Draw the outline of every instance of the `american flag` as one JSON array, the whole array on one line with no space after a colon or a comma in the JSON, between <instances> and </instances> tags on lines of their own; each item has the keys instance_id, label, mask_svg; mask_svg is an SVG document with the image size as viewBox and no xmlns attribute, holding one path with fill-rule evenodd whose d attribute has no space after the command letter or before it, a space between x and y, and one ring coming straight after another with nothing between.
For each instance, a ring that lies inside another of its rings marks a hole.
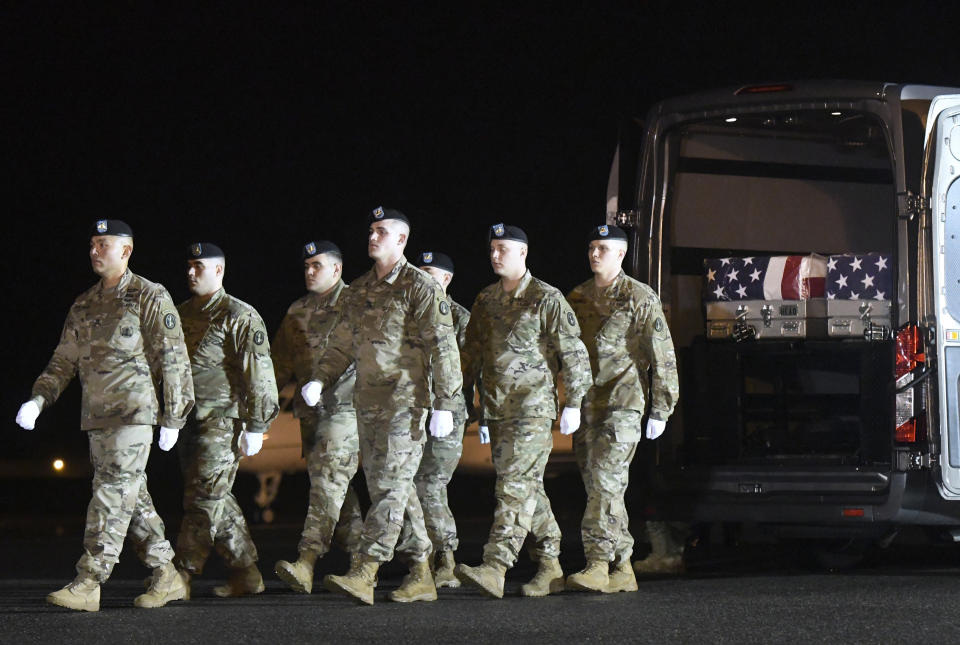
<instances>
[{"instance_id":1,"label":"american flag","mask_svg":"<svg viewBox=\"0 0 960 645\"><path fill-rule=\"evenodd\" d=\"M705 276L703 296L705 301L772 300L797 300L823 297L825 277L827 273L825 259L815 255L805 256L795 255L791 256L770 256L710 259L704 260Z\"/></svg>"},{"instance_id":2,"label":"american flag","mask_svg":"<svg viewBox=\"0 0 960 645\"><path fill-rule=\"evenodd\" d=\"M890 300L892 292L892 274L890 266L890 256L877 253L830 255L827 265L828 269L826 295L827 299L854 300Z\"/></svg>"}]
</instances>

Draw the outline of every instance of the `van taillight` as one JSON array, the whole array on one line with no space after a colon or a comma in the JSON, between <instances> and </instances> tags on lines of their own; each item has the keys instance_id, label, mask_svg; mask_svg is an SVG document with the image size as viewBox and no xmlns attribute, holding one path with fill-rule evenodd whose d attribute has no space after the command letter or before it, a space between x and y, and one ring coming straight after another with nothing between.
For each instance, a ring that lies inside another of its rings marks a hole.
<instances>
[{"instance_id":1,"label":"van taillight","mask_svg":"<svg viewBox=\"0 0 960 645\"><path fill-rule=\"evenodd\" d=\"M923 343L918 326L909 323L896 333L896 355L895 372L897 392L896 399L895 441L901 443L915 442L925 436L925 416L918 416L917 399L922 407L923 389L909 384L913 381L913 370L926 361Z\"/></svg>"},{"instance_id":2,"label":"van taillight","mask_svg":"<svg viewBox=\"0 0 960 645\"><path fill-rule=\"evenodd\" d=\"M895 375L898 380L910 373L921 363L926 361L919 329L915 324L908 324L899 330L896 335L896 358Z\"/></svg>"}]
</instances>

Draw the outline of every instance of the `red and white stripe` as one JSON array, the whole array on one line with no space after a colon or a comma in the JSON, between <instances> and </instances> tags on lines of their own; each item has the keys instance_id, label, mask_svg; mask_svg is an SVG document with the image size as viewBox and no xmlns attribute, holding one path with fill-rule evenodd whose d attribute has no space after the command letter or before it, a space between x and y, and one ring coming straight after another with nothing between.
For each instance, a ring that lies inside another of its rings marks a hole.
<instances>
[{"instance_id":1,"label":"red and white stripe","mask_svg":"<svg viewBox=\"0 0 960 645\"><path fill-rule=\"evenodd\" d=\"M791 256L771 256L764 279L764 298L768 300L801 300L824 297L827 266L825 259L815 255L806 256L795 255Z\"/></svg>"}]
</instances>

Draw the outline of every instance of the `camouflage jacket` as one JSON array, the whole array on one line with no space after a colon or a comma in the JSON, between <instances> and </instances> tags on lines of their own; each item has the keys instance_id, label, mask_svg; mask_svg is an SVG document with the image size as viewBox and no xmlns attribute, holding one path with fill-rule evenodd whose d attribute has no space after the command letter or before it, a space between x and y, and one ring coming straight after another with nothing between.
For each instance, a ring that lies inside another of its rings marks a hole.
<instances>
[{"instance_id":1,"label":"camouflage jacket","mask_svg":"<svg viewBox=\"0 0 960 645\"><path fill-rule=\"evenodd\" d=\"M33 386L33 399L41 409L55 402L75 374L79 374L83 392L82 399L81 426L83 430L109 428L124 425L160 425L181 429L195 402L188 357L179 317L168 292L163 286L149 281L127 270L115 289L103 289L102 281L77 298L69 312L57 347L47 366ZM158 390L161 386L164 411L160 411Z\"/></svg>"},{"instance_id":2,"label":"camouflage jacket","mask_svg":"<svg viewBox=\"0 0 960 645\"><path fill-rule=\"evenodd\" d=\"M453 323L455 330L457 345L462 350L466 341L466 330L470 317L470 310L456 302L451 297L447 296L446 300L451 312Z\"/></svg>"},{"instance_id":3,"label":"camouflage jacket","mask_svg":"<svg viewBox=\"0 0 960 645\"><path fill-rule=\"evenodd\" d=\"M485 420L531 417L556 419L558 414L557 373L561 370L566 391L566 407L579 407L592 379L587 351L579 338L580 330L575 316L559 290L535 278L527 271L514 291L505 293L499 281L480 292L471 310L471 316L466 332L466 343L463 351L465 380L471 384L482 378L482 413Z\"/></svg>"},{"instance_id":4,"label":"camouflage jacket","mask_svg":"<svg viewBox=\"0 0 960 645\"><path fill-rule=\"evenodd\" d=\"M355 405L359 409L373 407L391 410L407 408L431 408L455 411L462 384L459 355L450 308L441 289L430 276L403 259L382 279L378 278L374 268L351 284L344 305L344 313L314 371L314 379L321 381L326 389L356 361Z\"/></svg>"},{"instance_id":5,"label":"camouflage jacket","mask_svg":"<svg viewBox=\"0 0 960 645\"><path fill-rule=\"evenodd\" d=\"M274 339L272 350L274 368L278 386L282 387L290 381L295 381L294 412L299 419L310 411L300 393L300 388L311 378L314 367L327 344L329 336L341 318L346 286L341 279L330 293L324 295L309 293L294 302L289 308ZM356 376L355 366L351 364L331 388L323 391L320 405L329 413L352 409Z\"/></svg>"},{"instance_id":6,"label":"camouflage jacket","mask_svg":"<svg viewBox=\"0 0 960 645\"><path fill-rule=\"evenodd\" d=\"M449 305L455 331L457 345L461 352L465 344L466 336L466 330L470 317L470 311L465 307L456 302L450 296L446 296L447 305ZM458 404L461 415L466 418L468 413L468 409L472 409L473 405L473 388L464 383L462 391L462 399L458 399Z\"/></svg>"},{"instance_id":7,"label":"camouflage jacket","mask_svg":"<svg viewBox=\"0 0 960 645\"><path fill-rule=\"evenodd\" d=\"M189 352L196 398L196 413L199 420L215 417L236 418L247 423L246 431L264 432L279 412L278 395L270 352L270 347L263 321L253 307L229 295L221 288L205 303L194 297L178 306L183 325L185 340Z\"/></svg>"},{"instance_id":8,"label":"camouflage jacket","mask_svg":"<svg viewBox=\"0 0 960 645\"><path fill-rule=\"evenodd\" d=\"M580 322L594 375L594 384L587 394L585 405L597 411L628 409L643 412L648 385L648 372L652 371L651 403L650 417L665 421L674 409L679 393L676 359L671 336L657 294L648 286L621 273L607 288L597 288L592 278L572 290L568 298Z\"/></svg>"}]
</instances>

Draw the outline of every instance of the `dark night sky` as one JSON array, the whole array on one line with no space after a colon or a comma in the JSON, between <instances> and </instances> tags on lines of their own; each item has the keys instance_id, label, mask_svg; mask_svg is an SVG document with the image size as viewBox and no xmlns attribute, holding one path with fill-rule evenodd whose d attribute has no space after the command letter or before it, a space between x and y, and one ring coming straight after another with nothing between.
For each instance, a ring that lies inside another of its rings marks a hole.
<instances>
[{"instance_id":1,"label":"dark night sky","mask_svg":"<svg viewBox=\"0 0 960 645\"><path fill-rule=\"evenodd\" d=\"M439 4L361 3L193 3L181 12L150 2L84 6L7 2L0 11L0 62L4 86L0 100L6 165L3 200L8 230L5 272L7 354L0 409L7 438L0 459L62 448L83 450L77 386L40 418L36 433L21 433L12 420L54 347L67 309L75 297L95 281L86 255L88 226L97 217L125 218L138 234L132 269L167 286L178 301L184 299L183 256L186 243L198 239L219 242L228 252L227 290L256 306L273 331L288 304L302 293L298 247L309 238L332 238L345 250L348 280L367 270L364 216L378 204L402 209L414 223L409 256L422 249L445 250L459 266L451 292L468 307L478 289L492 281L484 247L486 226L499 220L523 226L531 236L531 270L565 291L586 277L582 241L586 228L602 219L606 178L621 117L675 94L743 82L800 78L839 78L957 84L960 78L949 66L956 20L936 3L880 12L881 3L842 3L826 10L804 3L730 3L704 10L693 3L571 3L523 7L507 2L460 8Z\"/></svg>"}]
</instances>

